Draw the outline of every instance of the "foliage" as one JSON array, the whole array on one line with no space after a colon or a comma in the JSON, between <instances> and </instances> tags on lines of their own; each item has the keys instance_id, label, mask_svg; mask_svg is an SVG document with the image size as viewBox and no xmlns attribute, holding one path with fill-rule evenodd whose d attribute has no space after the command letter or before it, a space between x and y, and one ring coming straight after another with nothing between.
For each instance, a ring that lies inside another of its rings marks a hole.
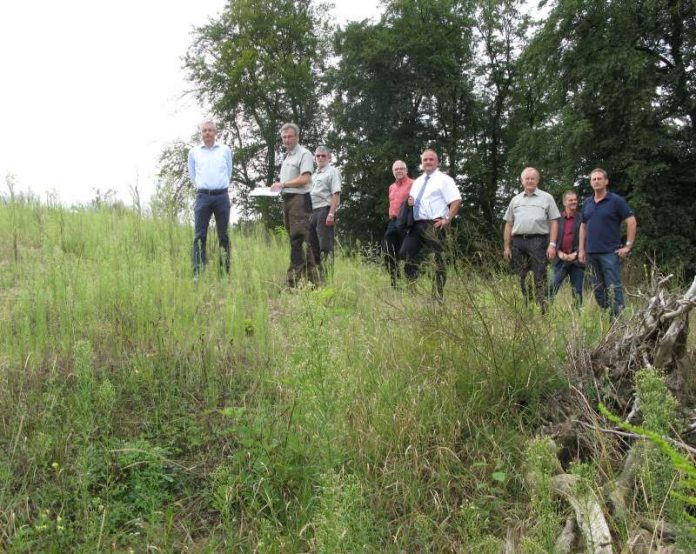
<instances>
[{"instance_id":1,"label":"foliage","mask_svg":"<svg viewBox=\"0 0 696 554\"><path fill-rule=\"evenodd\" d=\"M585 180L592 167L602 166L609 172L612 189L628 197L635 210L639 224L639 245L659 263L690 274L696 271L696 235L682 223L694 219L693 204L682 202L694 187L694 133L696 93L693 58L696 39L696 13L693 2L657 0L596 2L592 0L558 0L524 52L520 76L526 87L523 115L525 126L520 132L512 156L520 160L537 159L549 183L574 183Z\"/></svg>"},{"instance_id":2,"label":"foliage","mask_svg":"<svg viewBox=\"0 0 696 554\"><path fill-rule=\"evenodd\" d=\"M267 186L275 181L281 160L278 150L280 128L283 123L291 121L299 125L302 133L300 140L310 145L317 143L325 127L319 96L320 81L327 58L326 37L329 29L326 16L326 7L311 0L232 0L218 17L195 31L194 40L183 62L189 78L196 86L195 94L218 117L234 151L233 191L244 214L249 215L255 211L247 195L249 190L262 183ZM279 218L277 205L264 203L262 213L269 228L277 225Z\"/></svg>"},{"instance_id":3,"label":"foliage","mask_svg":"<svg viewBox=\"0 0 696 554\"><path fill-rule=\"evenodd\" d=\"M303 0L270 3L259 0L234 0L217 19L198 29L184 62L197 96L224 124L224 137L235 146L235 192L245 218L261 217L270 229L281 222L277 202L250 202L247 191L258 183L271 183L279 165L278 128L283 121L295 120L303 130L303 143L313 146L325 139L337 152L337 164L344 175L343 208L338 229L347 245L378 241L383 233L391 165L397 158L407 162L411 176L418 172L420 152L429 145L439 151L443 169L455 178L464 197L460 238L471 250L485 250L481 242L500 239L500 213L517 188L520 169L531 164L541 169L542 186L556 195L574 185L582 196L589 192L588 172L597 165L608 169L611 188L629 199L639 221L638 252L688 279L696 272L696 231L685 223L695 218L696 203L684 202L695 185L696 139L696 8L691 0L561 0L542 6L546 19L533 26L520 0L388 0L378 22L359 21L334 30L327 22L326 6Z\"/></svg>"},{"instance_id":4,"label":"foliage","mask_svg":"<svg viewBox=\"0 0 696 554\"><path fill-rule=\"evenodd\" d=\"M593 305L576 312L569 297L560 296L545 317L523 305L513 277L460 264L452 266L444 304L431 302L429 274L408 289L392 290L387 275L378 265L338 252L333 282L324 287L282 291L288 237L249 225L231 230L232 271L229 277L207 270L196 283L190 278L189 253L192 229L173 218L145 218L134 210L92 209L71 210L14 200L0 210L0 332L0 446L7 455L0 462L0 549L17 552L130 550L285 551L498 551L510 525L523 526L530 513L539 515L528 545L546 544L559 511L542 492L526 492L523 483L530 459L539 471L552 474L549 452L524 450L540 429L542 406L568 384L563 371L568 336L596 337L601 315Z\"/></svg>"},{"instance_id":5,"label":"foliage","mask_svg":"<svg viewBox=\"0 0 696 554\"><path fill-rule=\"evenodd\" d=\"M530 533L524 538L521 546L523 552L528 553L553 551L558 533L562 526L562 514L553 493L551 478L559 472L559 464L555 445L550 439L542 437L530 440L524 451L525 471L530 486L530 504L533 526Z\"/></svg>"},{"instance_id":6,"label":"foliage","mask_svg":"<svg viewBox=\"0 0 696 554\"><path fill-rule=\"evenodd\" d=\"M666 438L672 431L676 423L678 403L666 388L664 375L655 369L643 369L636 374L636 396L640 404L643 422L641 426L633 425L622 420L613 414L604 406L600 405L600 412L615 424L644 438L634 446L638 451L638 466L636 474L639 496L637 500L638 508L649 513L653 518L664 517L674 523L682 530L686 527L691 527L691 537L684 532L679 538L686 552L694 547L694 536L696 520L690 512L696 504L696 467L692 461L669 443Z\"/></svg>"},{"instance_id":7,"label":"foliage","mask_svg":"<svg viewBox=\"0 0 696 554\"><path fill-rule=\"evenodd\" d=\"M419 166L421 150L432 146L439 152L442 168L456 179L464 195L464 214L468 224L483 222L487 230L496 229L500 208L499 191L518 171L507 166L507 153L512 133L511 111L516 59L522 48L527 21L519 12L520 3L515 1L485 2L470 0L420 0L416 2L395 0L386 3L383 17L378 23L353 22L335 34L334 47L340 61L326 76L333 99L329 112L336 129L330 134L330 141L340 154L340 161L347 183L342 218L352 237L370 240L381 235L386 209L386 186L392 181L391 166L395 159L403 159L413 175Z\"/></svg>"},{"instance_id":8,"label":"foliage","mask_svg":"<svg viewBox=\"0 0 696 554\"><path fill-rule=\"evenodd\" d=\"M188 215L188 209L193 197L193 191L188 174L187 162L188 154L191 144L182 141L178 141L165 147L160 155L157 186L154 194L150 201L150 206L153 216L162 218L168 217L177 219Z\"/></svg>"}]
</instances>

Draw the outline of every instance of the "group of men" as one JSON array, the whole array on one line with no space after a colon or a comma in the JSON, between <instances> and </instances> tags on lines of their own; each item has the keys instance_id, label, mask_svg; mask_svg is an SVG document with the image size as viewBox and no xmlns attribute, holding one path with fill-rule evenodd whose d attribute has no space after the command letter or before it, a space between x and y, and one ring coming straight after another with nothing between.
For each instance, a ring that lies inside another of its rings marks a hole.
<instances>
[{"instance_id":1,"label":"group of men","mask_svg":"<svg viewBox=\"0 0 696 554\"><path fill-rule=\"evenodd\" d=\"M389 220L383 242L386 263L393 287L397 287L400 277L400 260L404 260L404 273L409 282L415 281L418 277L420 266L428 252L433 252L435 259L435 267L433 289L433 297L442 302L446 277L445 247L446 231L461 206L462 197L453 179L439 170L439 160L436 151L429 148L422 152L421 157L422 175L414 181L408 176L406 163L399 159L392 164L392 171L396 180L388 189L389 209ZM410 208L412 213L407 213Z\"/></svg>"},{"instance_id":2,"label":"group of men","mask_svg":"<svg viewBox=\"0 0 696 554\"><path fill-rule=\"evenodd\" d=\"M340 201L341 175L331 163L331 151L325 146L316 147L314 156L299 143L299 127L293 123L287 123L281 127L280 134L285 151L280 170L280 180L272 184L271 191L280 192L283 202L283 216L290 243L290 265L287 272L287 285L294 288L303 277L316 284L323 281L332 267L334 244L334 228L336 213ZM194 221L193 266L195 279L206 262L206 246L207 232L211 217L215 217L223 268L229 273L230 250L228 232L230 205L228 189L232 174L232 153L229 147L216 142L217 130L214 122L209 120L200 125L202 143L190 150L188 158L189 175L196 192L194 207Z\"/></svg>"},{"instance_id":3,"label":"group of men","mask_svg":"<svg viewBox=\"0 0 696 554\"><path fill-rule=\"evenodd\" d=\"M571 189L562 194L564 211L560 214L552 196L538 188L540 177L537 169L529 167L522 172L521 179L523 191L513 197L504 216L504 255L520 278L522 292L525 299L529 299L532 295L527 286L527 274L531 271L534 278L534 295L542 313L547 310L547 298L553 298L566 278L570 279L576 306L581 304L585 269L589 266L595 298L600 307L610 310L613 316L617 317L625 305L621 277L621 261L629 255L635 241L637 225L633 212L623 197L608 190L609 181L607 171L597 167L590 173L590 184L594 194L585 199L579 212L577 193ZM553 279L551 285L547 290L547 261L553 262ZM626 222L626 241L622 244L621 225Z\"/></svg>"},{"instance_id":4,"label":"group of men","mask_svg":"<svg viewBox=\"0 0 696 554\"><path fill-rule=\"evenodd\" d=\"M560 213L552 196L538 188L540 175L537 169L528 166L521 174L522 192L513 197L504 216L504 257L519 276L524 299L535 298L542 312L546 311L548 298L553 298L566 278L570 279L577 305L582 301L585 266L590 266L595 296L600 306L618 315L624 305L620 268L621 260L629 255L636 236L636 219L625 200L608 189L609 180L605 170L597 168L590 173L590 184L595 194L585 200L579 212L577 192L568 189L563 195L564 211ZM287 273L287 286L294 287L304 278L314 283L322 282L332 267L336 211L340 203L341 175L331 163L331 151L325 146L316 147L314 155L299 143L299 127L287 122L279 131L285 151L278 180L271 185L271 190L282 194L284 222L290 244L290 263ZM405 277L410 282L415 281L427 253L433 253L435 260L433 296L442 302L446 277L445 249L446 231L461 206L462 198L453 179L439 170L439 159L435 150L428 148L421 153L422 174L415 180L409 178L406 164L401 160L394 161L392 170L395 180L388 188L389 220L382 244L392 286L397 287L401 277L400 264L403 260ZM202 144L191 149L188 160L189 176L196 190L194 209L195 233L193 248L194 277L206 262L206 237L211 216L215 218L224 269L229 273L230 251L228 232L230 209L228 188L232 173L233 156L230 148L216 142L217 130L214 122L207 120L200 125ZM553 279L547 288L547 262L553 262ZM527 285L527 274L531 271L535 280L534 295ZM627 241L621 244L621 224L627 224Z\"/></svg>"}]
</instances>

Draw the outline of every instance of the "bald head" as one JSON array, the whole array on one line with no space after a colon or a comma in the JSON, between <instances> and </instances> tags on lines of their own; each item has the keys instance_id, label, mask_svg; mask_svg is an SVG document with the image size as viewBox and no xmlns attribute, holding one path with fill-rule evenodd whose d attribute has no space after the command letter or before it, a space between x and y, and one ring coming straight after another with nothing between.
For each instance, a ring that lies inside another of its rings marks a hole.
<instances>
[{"instance_id":1,"label":"bald head","mask_svg":"<svg viewBox=\"0 0 696 554\"><path fill-rule=\"evenodd\" d=\"M424 171L428 175L434 172L438 168L439 162L438 156L436 151L430 148L423 150L421 157L421 164Z\"/></svg>"}]
</instances>

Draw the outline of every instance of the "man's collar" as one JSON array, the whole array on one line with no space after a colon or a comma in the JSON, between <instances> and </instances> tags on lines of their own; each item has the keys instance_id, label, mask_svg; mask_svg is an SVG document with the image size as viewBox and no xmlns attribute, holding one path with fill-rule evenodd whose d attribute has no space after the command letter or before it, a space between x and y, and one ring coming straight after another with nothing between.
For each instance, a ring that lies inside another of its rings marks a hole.
<instances>
[{"instance_id":1,"label":"man's collar","mask_svg":"<svg viewBox=\"0 0 696 554\"><path fill-rule=\"evenodd\" d=\"M578 213L576 209L576 213L571 216L571 214L570 216L567 210L563 210L562 214L561 214L564 218L569 219L572 217L576 217Z\"/></svg>"},{"instance_id":2,"label":"man's collar","mask_svg":"<svg viewBox=\"0 0 696 554\"><path fill-rule=\"evenodd\" d=\"M593 199L595 202L600 202L608 198L610 194L610 191L607 189L605 189L604 195L600 198L598 200L596 194L593 195Z\"/></svg>"},{"instance_id":3,"label":"man's collar","mask_svg":"<svg viewBox=\"0 0 696 554\"><path fill-rule=\"evenodd\" d=\"M539 191L538 187L536 188L535 188L533 192L529 193L527 193L526 189L523 188L523 189L522 193L526 196L532 196L537 195L538 191Z\"/></svg>"},{"instance_id":4,"label":"man's collar","mask_svg":"<svg viewBox=\"0 0 696 554\"><path fill-rule=\"evenodd\" d=\"M202 147L207 149L211 150L220 145L216 142L215 142L211 145L213 146L208 147L205 143L202 143Z\"/></svg>"},{"instance_id":5,"label":"man's collar","mask_svg":"<svg viewBox=\"0 0 696 554\"><path fill-rule=\"evenodd\" d=\"M288 155L293 154L297 151L300 146L298 142L292 149L287 149L286 152Z\"/></svg>"}]
</instances>

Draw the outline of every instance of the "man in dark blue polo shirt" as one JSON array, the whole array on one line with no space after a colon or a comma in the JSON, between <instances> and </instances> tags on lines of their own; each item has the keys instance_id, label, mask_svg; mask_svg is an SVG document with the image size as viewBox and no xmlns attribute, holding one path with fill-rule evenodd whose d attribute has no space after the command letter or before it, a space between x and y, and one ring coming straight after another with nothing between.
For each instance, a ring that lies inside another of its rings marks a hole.
<instances>
[{"instance_id":1,"label":"man in dark blue polo shirt","mask_svg":"<svg viewBox=\"0 0 696 554\"><path fill-rule=\"evenodd\" d=\"M607 173L604 169L596 168L590 173L590 183L595 194L583 201L578 260L591 268L594 292L597 303L604 309L610 308L614 317L618 316L624 306L624 299L621 278L621 261L629 255L636 236L637 222L632 210L622 197L607 190L609 182ZM621 244L621 225L625 220L627 228L627 239L625 244Z\"/></svg>"}]
</instances>

